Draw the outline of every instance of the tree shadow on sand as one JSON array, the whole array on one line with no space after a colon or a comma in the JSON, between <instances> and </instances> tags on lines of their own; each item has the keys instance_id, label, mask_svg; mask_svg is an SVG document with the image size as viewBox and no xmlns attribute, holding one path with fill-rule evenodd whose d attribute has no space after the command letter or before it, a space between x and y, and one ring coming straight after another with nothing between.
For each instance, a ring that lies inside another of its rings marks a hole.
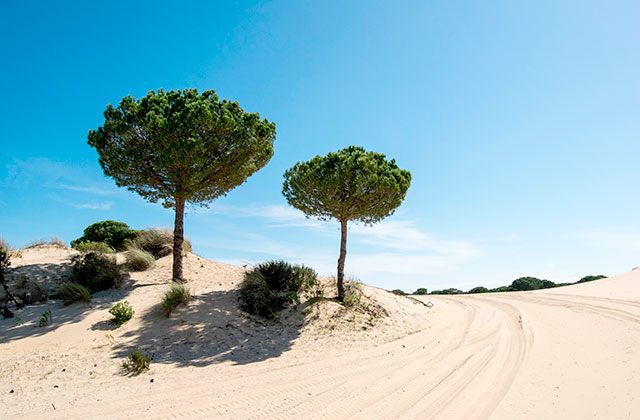
<instances>
[{"instance_id":1,"label":"tree shadow on sand","mask_svg":"<svg viewBox=\"0 0 640 420\"><path fill-rule=\"evenodd\" d=\"M154 363L167 363L183 366L204 366L228 361L238 364L249 364L280 356L284 352L290 349L294 341L300 334L300 330L304 323L304 315L296 310L284 311L280 320L267 320L247 314L238 308L238 290L210 291L194 297L187 307L178 308L168 319L162 312L158 304L139 317L141 324L138 329L125 333L124 337L133 337L133 341L117 348L114 357L126 357L133 348L137 348L152 357Z\"/></svg>"},{"instance_id":2,"label":"tree shadow on sand","mask_svg":"<svg viewBox=\"0 0 640 420\"><path fill-rule=\"evenodd\" d=\"M14 318L0 319L0 344L2 344L29 337L40 336L52 331L62 326L80 322L90 313L108 308L114 302L123 299L130 294L132 290L143 285L135 285L126 272L123 276L123 285L119 288L115 288L93 294L91 302L87 303L75 303L68 306L63 306L60 300L50 299L45 303L33 305L28 305L18 310L11 308L14 313ZM51 321L49 325L42 327L38 326L39 317L47 310L51 310Z\"/></svg>"}]
</instances>

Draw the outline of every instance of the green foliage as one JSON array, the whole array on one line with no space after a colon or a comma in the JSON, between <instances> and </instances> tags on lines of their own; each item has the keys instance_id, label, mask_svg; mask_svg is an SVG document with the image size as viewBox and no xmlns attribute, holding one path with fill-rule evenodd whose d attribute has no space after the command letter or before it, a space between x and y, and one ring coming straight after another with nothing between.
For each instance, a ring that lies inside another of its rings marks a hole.
<instances>
[{"instance_id":1,"label":"green foliage","mask_svg":"<svg viewBox=\"0 0 640 420\"><path fill-rule=\"evenodd\" d=\"M81 252L93 252L91 251L102 253L113 253L114 249L104 242L85 241L81 242L74 242L73 248Z\"/></svg>"},{"instance_id":2,"label":"green foliage","mask_svg":"<svg viewBox=\"0 0 640 420\"><path fill-rule=\"evenodd\" d=\"M581 283L593 281L602 279L607 278L607 276L601 275L592 275L584 277L577 281L577 283Z\"/></svg>"},{"instance_id":3,"label":"green foliage","mask_svg":"<svg viewBox=\"0 0 640 420\"><path fill-rule=\"evenodd\" d=\"M59 286L56 293L58 297L62 300L64 305L67 306L73 303L78 302L91 302L91 293L89 289L84 286L74 282L70 281L66 281Z\"/></svg>"},{"instance_id":4,"label":"green foliage","mask_svg":"<svg viewBox=\"0 0 640 420\"><path fill-rule=\"evenodd\" d=\"M434 290L429 294L434 295L449 295L460 294L464 293L463 291L455 288L447 288L449 289L438 290Z\"/></svg>"},{"instance_id":5,"label":"green foliage","mask_svg":"<svg viewBox=\"0 0 640 420\"><path fill-rule=\"evenodd\" d=\"M122 365L124 372L133 375L137 375L142 373L146 371L150 368L151 358L140 351L136 349L137 350L132 351L123 362Z\"/></svg>"},{"instance_id":6,"label":"green foliage","mask_svg":"<svg viewBox=\"0 0 640 420\"><path fill-rule=\"evenodd\" d=\"M510 292L514 290L510 287L512 286L503 286L491 289L490 288L490 292Z\"/></svg>"},{"instance_id":7,"label":"green foliage","mask_svg":"<svg viewBox=\"0 0 640 420\"><path fill-rule=\"evenodd\" d=\"M138 249L149 253L156 258L161 258L172 254L174 242L174 235L173 231L167 229L151 228L140 232L137 235L133 240L127 241L126 245L130 249ZM189 240L185 239L183 245L183 251L190 252L192 248Z\"/></svg>"},{"instance_id":8,"label":"green foliage","mask_svg":"<svg viewBox=\"0 0 640 420\"><path fill-rule=\"evenodd\" d=\"M427 288L419 288L412 294L417 295L427 295L428 293L428 292Z\"/></svg>"},{"instance_id":9,"label":"green foliage","mask_svg":"<svg viewBox=\"0 0 640 420\"><path fill-rule=\"evenodd\" d=\"M190 301L191 297L189 290L184 284L177 283L173 283L163 297L161 304L162 308L165 313L167 317L180 305L186 305Z\"/></svg>"},{"instance_id":10,"label":"green foliage","mask_svg":"<svg viewBox=\"0 0 640 420\"><path fill-rule=\"evenodd\" d=\"M311 268L301 265L293 265L283 261L268 261L258 265L252 270L246 273L240 292L240 304L242 309L251 314L271 318L288 304L299 302L300 294L308 291L312 297L319 297L322 293L317 280L317 273Z\"/></svg>"},{"instance_id":11,"label":"green foliage","mask_svg":"<svg viewBox=\"0 0 640 420\"><path fill-rule=\"evenodd\" d=\"M399 168L393 160L387 160L384 154L369 152L360 147L352 146L323 157L317 156L306 162L299 162L284 173L283 193L289 204L308 215L324 220L332 218L339 220L353 220L371 224L377 222L393 213L403 200L411 182L411 172Z\"/></svg>"},{"instance_id":12,"label":"green foliage","mask_svg":"<svg viewBox=\"0 0 640 420\"><path fill-rule=\"evenodd\" d=\"M391 294L392 293L396 295L405 296L407 295L407 293L400 289L393 289L395 290L391 290Z\"/></svg>"},{"instance_id":13,"label":"green foliage","mask_svg":"<svg viewBox=\"0 0 640 420\"><path fill-rule=\"evenodd\" d=\"M48 310L44 312L39 316L38 326L40 327L44 327L50 325L52 320L52 314L50 309L46 309Z\"/></svg>"},{"instance_id":14,"label":"green foliage","mask_svg":"<svg viewBox=\"0 0 640 420\"><path fill-rule=\"evenodd\" d=\"M72 247L82 251L78 246L82 243L90 242L97 243L101 242L116 250L124 250L125 241L135 238L136 234L136 230L131 230L126 223L109 220L98 222L93 224L84 229L83 236L71 242ZM106 252L98 249L86 249L95 251Z\"/></svg>"},{"instance_id":15,"label":"green foliage","mask_svg":"<svg viewBox=\"0 0 640 420\"><path fill-rule=\"evenodd\" d=\"M115 287L120 286L122 280L122 276L116 263L115 258L107 255L95 252L90 252L86 254L76 255L72 257L72 272L69 280L84 286L93 293Z\"/></svg>"},{"instance_id":16,"label":"green foliage","mask_svg":"<svg viewBox=\"0 0 640 420\"><path fill-rule=\"evenodd\" d=\"M489 289L485 287L481 286L479 286L471 289L466 293L470 294L487 293L489 292Z\"/></svg>"},{"instance_id":17,"label":"green foliage","mask_svg":"<svg viewBox=\"0 0 640 420\"><path fill-rule=\"evenodd\" d=\"M533 277L522 277L513 281L510 287L514 291L535 290L556 287L555 283L551 281L547 280L541 280L537 278Z\"/></svg>"},{"instance_id":18,"label":"green foliage","mask_svg":"<svg viewBox=\"0 0 640 420\"><path fill-rule=\"evenodd\" d=\"M131 271L144 271L150 268L155 264L155 260L154 256L150 253L136 248L131 248L125 253L126 263L126 268Z\"/></svg>"},{"instance_id":19,"label":"green foliage","mask_svg":"<svg viewBox=\"0 0 640 420\"><path fill-rule=\"evenodd\" d=\"M135 312L132 307L128 301L121 301L110 307L109 312L113 317L110 321L113 325L120 326L127 322L133 317Z\"/></svg>"}]
</instances>

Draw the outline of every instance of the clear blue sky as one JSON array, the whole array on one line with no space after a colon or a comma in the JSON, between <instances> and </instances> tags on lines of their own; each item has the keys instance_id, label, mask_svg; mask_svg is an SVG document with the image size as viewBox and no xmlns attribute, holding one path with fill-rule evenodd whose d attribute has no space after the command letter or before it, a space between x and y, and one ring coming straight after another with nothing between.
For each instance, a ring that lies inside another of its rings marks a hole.
<instances>
[{"instance_id":1,"label":"clear blue sky","mask_svg":"<svg viewBox=\"0 0 640 420\"><path fill-rule=\"evenodd\" d=\"M267 167L206 210L190 209L185 229L201 256L224 261L254 262L277 257L308 264L325 274L334 271L339 241L338 224L310 222L288 206L280 194L283 171L296 162L353 144L385 153L414 174L407 200L394 216L374 228L352 226L346 271L368 283L391 288L496 286L525 274L568 282L589 274L616 274L640 265L640 6L637 1L446 1L391 2L297 1L251 2L140 2L3 2L0 8L1 65L0 70L0 235L17 247L37 239L58 236L67 241L79 236L86 225L104 219L124 220L133 227L172 226L172 212L119 188L101 172L95 151L86 144L87 131L101 124L104 107L126 95L142 96L151 89L208 88L277 123L276 154Z\"/></svg>"}]
</instances>

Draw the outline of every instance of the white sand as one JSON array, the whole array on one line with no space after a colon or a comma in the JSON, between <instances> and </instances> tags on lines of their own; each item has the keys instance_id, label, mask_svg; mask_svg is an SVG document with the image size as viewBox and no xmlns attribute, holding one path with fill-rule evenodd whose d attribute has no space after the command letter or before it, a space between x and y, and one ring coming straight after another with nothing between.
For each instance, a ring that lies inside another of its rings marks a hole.
<instances>
[{"instance_id":1,"label":"white sand","mask_svg":"<svg viewBox=\"0 0 640 420\"><path fill-rule=\"evenodd\" d=\"M121 290L99 293L90 305L75 305L65 308L55 303L29 307L19 312L23 325L13 320L0 320L0 418L118 418L131 417L254 418L293 418L588 419L640 419L640 270L596 282L545 291L461 296L423 296L420 300L433 302L433 308L370 287L364 290L387 310L390 316L370 321L366 315L344 315L337 304L331 302L312 308L305 318L299 311L287 311L280 322L266 322L248 316L237 309L237 286L244 269L188 256L186 271L195 300L166 320L156 307L167 284L171 261L163 258L153 270L134 274ZM149 372L135 377L123 376L119 368L124 355L135 346L155 356ZM110 303L127 298L137 312L135 318L115 331L107 323ZM36 328L37 317L49 306L53 312L53 326ZM27 261L36 269L38 255L23 255L24 261L15 260L15 266ZM47 263L65 260L67 254L48 255Z\"/></svg>"}]
</instances>

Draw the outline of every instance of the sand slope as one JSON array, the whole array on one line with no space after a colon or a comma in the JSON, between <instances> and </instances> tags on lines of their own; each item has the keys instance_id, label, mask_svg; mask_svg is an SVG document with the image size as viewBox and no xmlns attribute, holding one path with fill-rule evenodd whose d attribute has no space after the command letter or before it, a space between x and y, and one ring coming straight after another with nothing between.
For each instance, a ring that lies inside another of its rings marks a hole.
<instances>
[{"instance_id":1,"label":"sand slope","mask_svg":"<svg viewBox=\"0 0 640 420\"><path fill-rule=\"evenodd\" d=\"M187 417L196 418L289 418L588 419L640 419L640 270L606 280L547 291L461 296L426 296L419 298L433 303L433 308L375 289L367 289L391 314L370 326L365 319L330 321L337 308L325 307L304 317L290 312L281 323L261 322L236 311L237 285L243 269L188 256L187 269L196 301L168 321L158 314L155 305L164 290L169 263L161 260L154 270L134 275L124 290L104 293L90 307L53 308L60 324L41 331L31 325L0 320L0 418L52 417L57 418ZM137 377L124 377L117 371L123 355L133 346L142 347L155 355L151 371ZM136 318L118 330L109 330L106 323L108 303L125 297L136 308ZM43 309L34 307L34 315Z\"/></svg>"}]
</instances>

